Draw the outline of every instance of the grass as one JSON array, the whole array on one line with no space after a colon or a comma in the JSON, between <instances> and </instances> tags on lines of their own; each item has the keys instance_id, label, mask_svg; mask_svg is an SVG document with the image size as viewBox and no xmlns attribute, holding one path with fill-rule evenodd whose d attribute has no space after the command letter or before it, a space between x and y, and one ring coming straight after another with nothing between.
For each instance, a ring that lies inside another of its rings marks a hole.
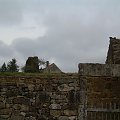
<instances>
[{"instance_id":1,"label":"grass","mask_svg":"<svg viewBox=\"0 0 120 120\"><path fill-rule=\"evenodd\" d=\"M79 74L75 73L32 73L18 72L0 72L0 76L32 76L41 77L39 76L44 77L50 77L54 76L59 77L65 77L72 76L76 76Z\"/></svg>"}]
</instances>

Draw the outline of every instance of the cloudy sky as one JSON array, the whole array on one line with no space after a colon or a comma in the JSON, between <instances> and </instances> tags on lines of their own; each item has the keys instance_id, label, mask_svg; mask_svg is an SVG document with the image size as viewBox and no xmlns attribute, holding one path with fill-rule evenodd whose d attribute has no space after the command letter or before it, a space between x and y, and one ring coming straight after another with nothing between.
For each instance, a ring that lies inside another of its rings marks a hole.
<instances>
[{"instance_id":1,"label":"cloudy sky","mask_svg":"<svg viewBox=\"0 0 120 120\"><path fill-rule=\"evenodd\" d=\"M109 41L109 36L120 38L120 0L0 0L0 63L7 62L13 58L16 58L20 66L24 65L26 60L28 56L38 56L39 58L43 58L50 61L51 63L54 62L59 66L62 71L69 72L77 72L78 68L77 67L78 63L84 63L88 62L97 63L104 63L106 57Z\"/></svg>"}]
</instances>

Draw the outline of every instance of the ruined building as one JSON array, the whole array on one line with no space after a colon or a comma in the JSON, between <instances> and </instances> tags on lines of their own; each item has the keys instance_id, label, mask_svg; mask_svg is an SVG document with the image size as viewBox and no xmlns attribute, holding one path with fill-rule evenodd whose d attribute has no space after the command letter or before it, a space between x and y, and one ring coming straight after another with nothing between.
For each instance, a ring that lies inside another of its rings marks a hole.
<instances>
[{"instance_id":1,"label":"ruined building","mask_svg":"<svg viewBox=\"0 0 120 120\"><path fill-rule=\"evenodd\" d=\"M45 68L40 68L39 70L39 60L37 56L33 57L28 57L27 61L26 62L25 68L25 72L29 72L36 73L34 72L48 73L61 73L62 72L55 63L49 64L49 61L46 61L45 64L46 64Z\"/></svg>"},{"instance_id":2,"label":"ruined building","mask_svg":"<svg viewBox=\"0 0 120 120\"><path fill-rule=\"evenodd\" d=\"M106 64L99 64L89 63L79 64L79 71L80 89L80 103L79 110L80 108L79 120L120 120L120 39L118 39L110 37L110 42L107 57Z\"/></svg>"},{"instance_id":3,"label":"ruined building","mask_svg":"<svg viewBox=\"0 0 120 120\"><path fill-rule=\"evenodd\" d=\"M120 64L120 39L116 39L114 36L114 38L110 37L110 42L107 56L106 63L107 64Z\"/></svg>"},{"instance_id":4,"label":"ruined building","mask_svg":"<svg viewBox=\"0 0 120 120\"><path fill-rule=\"evenodd\" d=\"M25 72L39 72L39 61L37 56L33 57L28 57L28 58L26 62L25 68Z\"/></svg>"},{"instance_id":5,"label":"ruined building","mask_svg":"<svg viewBox=\"0 0 120 120\"><path fill-rule=\"evenodd\" d=\"M79 64L79 71L80 89L80 98L79 115L79 120L120 120L120 64L96 64L90 63L92 64L86 63L88 64Z\"/></svg>"},{"instance_id":6,"label":"ruined building","mask_svg":"<svg viewBox=\"0 0 120 120\"><path fill-rule=\"evenodd\" d=\"M43 70L44 73L62 73L62 72L55 63L49 64L49 61L47 61L46 66Z\"/></svg>"}]
</instances>

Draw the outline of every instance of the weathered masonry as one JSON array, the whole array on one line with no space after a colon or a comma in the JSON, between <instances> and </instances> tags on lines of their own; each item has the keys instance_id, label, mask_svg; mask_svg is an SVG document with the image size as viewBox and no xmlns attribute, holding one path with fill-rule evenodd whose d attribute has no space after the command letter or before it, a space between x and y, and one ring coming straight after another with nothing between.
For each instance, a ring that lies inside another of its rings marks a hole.
<instances>
[{"instance_id":1,"label":"weathered masonry","mask_svg":"<svg viewBox=\"0 0 120 120\"><path fill-rule=\"evenodd\" d=\"M80 111L79 118L81 120L120 120L120 39L118 39L110 37L110 42L108 51L107 55L106 64L79 64L79 71L80 89L80 99L81 99L79 107Z\"/></svg>"},{"instance_id":2,"label":"weathered masonry","mask_svg":"<svg viewBox=\"0 0 120 120\"><path fill-rule=\"evenodd\" d=\"M113 65L115 64L108 65L110 64L79 64L79 71L80 89L80 93L79 116L79 120L120 120L120 66L119 64Z\"/></svg>"},{"instance_id":3,"label":"weathered masonry","mask_svg":"<svg viewBox=\"0 0 120 120\"><path fill-rule=\"evenodd\" d=\"M37 77L25 76L6 76L0 77L0 120L57 120L120 120L120 65L96 64L79 64L79 74L50 75L46 76L42 75Z\"/></svg>"},{"instance_id":4,"label":"weathered masonry","mask_svg":"<svg viewBox=\"0 0 120 120\"><path fill-rule=\"evenodd\" d=\"M0 77L0 120L77 120L78 118L78 107L80 99L80 95L79 93L80 89L79 84L78 74L65 74L61 75L40 75L36 77L26 76L6 76Z\"/></svg>"},{"instance_id":5,"label":"weathered masonry","mask_svg":"<svg viewBox=\"0 0 120 120\"><path fill-rule=\"evenodd\" d=\"M120 64L120 39L118 39L114 37L115 38L110 37L110 42L107 56L106 63L107 64Z\"/></svg>"}]
</instances>

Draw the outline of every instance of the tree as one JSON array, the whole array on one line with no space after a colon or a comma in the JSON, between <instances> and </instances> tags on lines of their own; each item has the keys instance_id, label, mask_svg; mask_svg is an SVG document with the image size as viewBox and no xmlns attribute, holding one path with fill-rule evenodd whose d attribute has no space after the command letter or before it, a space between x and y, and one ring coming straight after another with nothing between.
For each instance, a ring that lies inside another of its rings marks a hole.
<instances>
[{"instance_id":1,"label":"tree","mask_svg":"<svg viewBox=\"0 0 120 120\"><path fill-rule=\"evenodd\" d=\"M39 66L43 65L44 67L46 65L46 61L43 59L39 59L38 62Z\"/></svg>"},{"instance_id":2,"label":"tree","mask_svg":"<svg viewBox=\"0 0 120 120\"><path fill-rule=\"evenodd\" d=\"M4 62L0 69L1 72L6 72L7 70L7 68L5 62Z\"/></svg>"},{"instance_id":3,"label":"tree","mask_svg":"<svg viewBox=\"0 0 120 120\"><path fill-rule=\"evenodd\" d=\"M18 72L20 70L18 69L19 67L16 62L17 62L15 58L10 61L9 62L7 65L7 71L10 72Z\"/></svg>"}]
</instances>

